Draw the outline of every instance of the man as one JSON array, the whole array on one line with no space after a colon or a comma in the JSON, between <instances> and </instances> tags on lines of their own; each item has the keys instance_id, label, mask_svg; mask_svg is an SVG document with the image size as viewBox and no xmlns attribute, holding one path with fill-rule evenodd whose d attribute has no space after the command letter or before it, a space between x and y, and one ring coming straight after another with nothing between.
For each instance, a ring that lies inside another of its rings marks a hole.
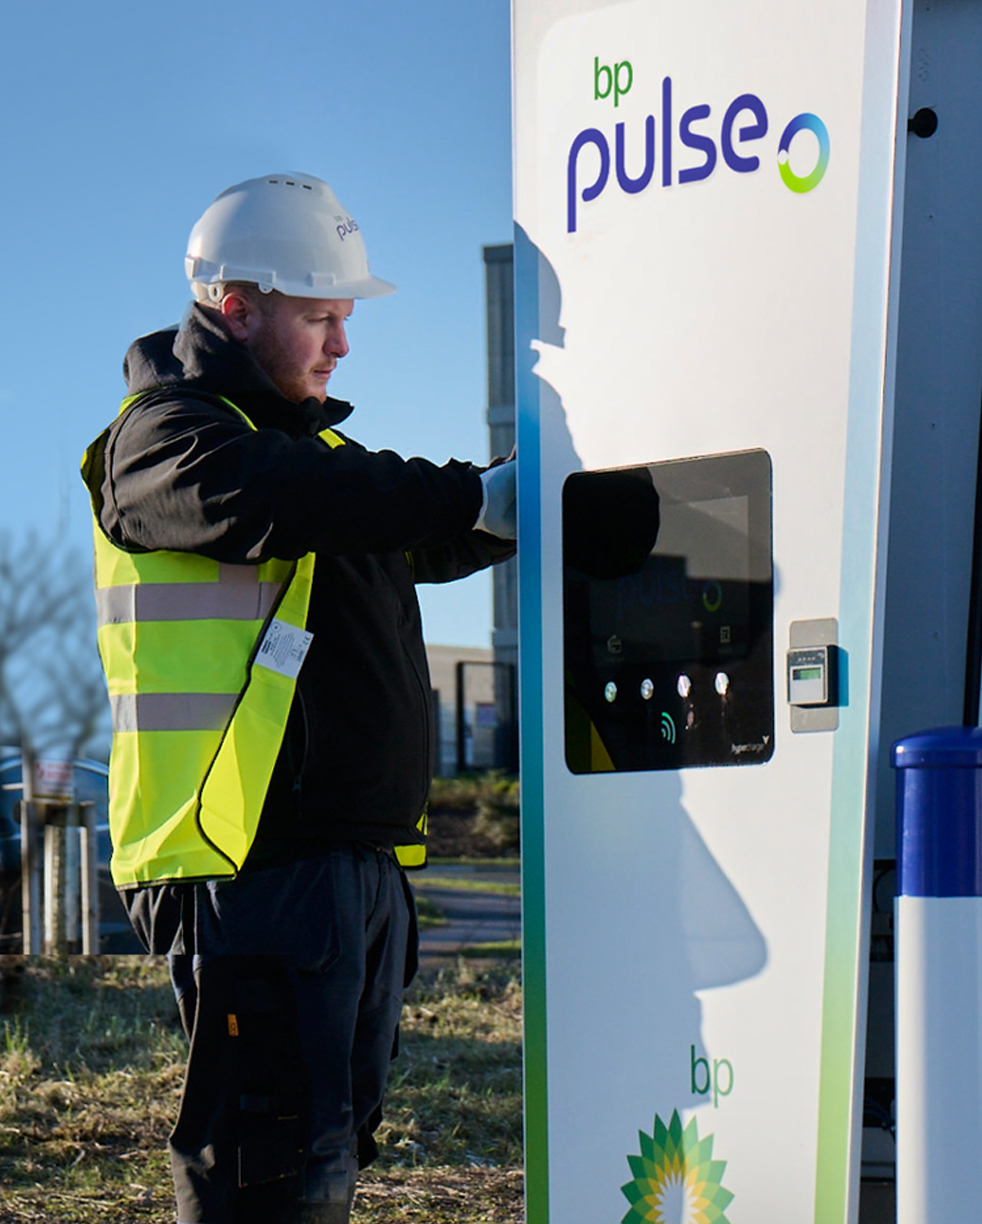
<instances>
[{"instance_id":1,"label":"man","mask_svg":"<svg viewBox=\"0 0 982 1224\"><path fill-rule=\"evenodd\" d=\"M349 350L344 327L356 299L378 297L394 288L370 274L360 230L324 182L298 173L250 180L221 193L192 230L185 267L196 299L180 328L143 337L129 349L124 368L129 392L119 416L87 451L82 471L93 501L100 645L114 714L110 817L114 879L147 950L167 953L190 1049L185 1089L170 1147L180 1224L341 1224L348 1220L358 1168L372 1159L387 1066L393 1052L403 991L415 969L416 935L412 898L397 856L421 863L434 744L428 676L413 582L458 578L514 553L514 463L482 470L454 460L443 466L365 449L335 429L352 407L325 394L330 375Z\"/></svg>"}]
</instances>

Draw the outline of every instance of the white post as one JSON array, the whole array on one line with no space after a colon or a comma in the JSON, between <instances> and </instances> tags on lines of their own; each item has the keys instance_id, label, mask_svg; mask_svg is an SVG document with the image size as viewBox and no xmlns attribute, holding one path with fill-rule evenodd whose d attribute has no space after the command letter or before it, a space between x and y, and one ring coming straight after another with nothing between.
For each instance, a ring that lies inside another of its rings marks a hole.
<instances>
[{"instance_id":1,"label":"white post","mask_svg":"<svg viewBox=\"0 0 982 1224\"><path fill-rule=\"evenodd\" d=\"M81 816L80 824L81 854L81 872L82 955L93 955L99 952L99 928L100 924L98 874L98 852L95 807L93 803L87 802L79 805Z\"/></svg>"},{"instance_id":2,"label":"white post","mask_svg":"<svg viewBox=\"0 0 982 1224\"><path fill-rule=\"evenodd\" d=\"M961 1224L978 1218L982 1201L982 728L948 727L907 737L893 747L893 763L898 772L898 894L896 904L897 1068L897 1224Z\"/></svg>"},{"instance_id":3,"label":"white post","mask_svg":"<svg viewBox=\"0 0 982 1224\"><path fill-rule=\"evenodd\" d=\"M63 955L68 952L67 933L67 918L66 843L68 830L62 822L55 823L51 818L54 814L49 804L43 803L40 808L44 814L44 952L49 955Z\"/></svg>"},{"instance_id":4,"label":"white post","mask_svg":"<svg viewBox=\"0 0 982 1224\"><path fill-rule=\"evenodd\" d=\"M897 901L897 1198L898 1224L962 1224L979 1216L982 1193L982 897L899 897Z\"/></svg>"}]
</instances>

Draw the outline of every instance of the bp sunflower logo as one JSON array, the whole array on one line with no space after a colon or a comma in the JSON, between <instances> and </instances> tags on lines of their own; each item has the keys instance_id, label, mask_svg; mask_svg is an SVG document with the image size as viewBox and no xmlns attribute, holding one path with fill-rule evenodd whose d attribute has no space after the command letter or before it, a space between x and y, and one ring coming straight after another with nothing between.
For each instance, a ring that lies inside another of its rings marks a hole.
<instances>
[{"instance_id":1,"label":"bp sunflower logo","mask_svg":"<svg viewBox=\"0 0 982 1224\"><path fill-rule=\"evenodd\" d=\"M727 1162L712 1159L713 1135L699 1139L696 1117L683 1128L678 1111L674 1111L668 1126L655 1114L653 1136L639 1131L641 1156L629 1156L627 1161L635 1178L621 1188L631 1205L621 1224L729 1224L724 1211L734 1197L720 1182Z\"/></svg>"}]
</instances>

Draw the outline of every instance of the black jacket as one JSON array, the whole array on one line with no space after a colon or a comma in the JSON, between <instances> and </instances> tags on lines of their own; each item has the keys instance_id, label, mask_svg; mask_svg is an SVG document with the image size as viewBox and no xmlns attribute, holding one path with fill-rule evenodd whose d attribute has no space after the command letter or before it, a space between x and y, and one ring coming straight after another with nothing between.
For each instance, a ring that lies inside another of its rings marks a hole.
<instances>
[{"instance_id":1,"label":"black jacket","mask_svg":"<svg viewBox=\"0 0 982 1224\"><path fill-rule=\"evenodd\" d=\"M390 451L370 452L351 440L332 451L316 434L345 420L353 409L343 401L309 399L299 406L285 399L243 346L211 312L196 306L183 330L162 331L135 341L123 366L130 393L147 393L100 437L102 459L89 478L98 521L112 542L127 551L166 549L199 553L222 562L256 564L272 557L293 559L313 550L316 561L307 627L313 634L248 866L282 861L341 840L368 840L390 845L420 840L414 828L426 800L436 745L429 680L414 581L440 582L464 576L512 554L513 546L471 529L483 497L477 468L453 460L440 468L423 459L404 460ZM257 428L253 430L216 397L234 402Z\"/></svg>"}]
</instances>

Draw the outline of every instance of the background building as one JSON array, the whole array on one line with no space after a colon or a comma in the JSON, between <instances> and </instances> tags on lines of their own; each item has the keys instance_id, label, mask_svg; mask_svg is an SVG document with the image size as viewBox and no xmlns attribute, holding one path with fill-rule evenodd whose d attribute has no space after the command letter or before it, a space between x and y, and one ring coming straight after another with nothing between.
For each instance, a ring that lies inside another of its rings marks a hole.
<instances>
[{"instance_id":1,"label":"background building","mask_svg":"<svg viewBox=\"0 0 982 1224\"><path fill-rule=\"evenodd\" d=\"M493 568L493 627L491 648L426 645L440 732L437 772L444 777L468 769L500 768L518 772L517 697L517 562L512 560ZM515 445L515 394L513 248L511 244L485 246L487 345L487 418L491 456L508 456Z\"/></svg>"},{"instance_id":2,"label":"background building","mask_svg":"<svg viewBox=\"0 0 982 1224\"><path fill-rule=\"evenodd\" d=\"M488 378L488 420L491 456L509 455L515 444L515 375L513 250L511 243L485 247ZM492 643L495 666L494 677L498 724L497 739L498 765L513 772L518 770L517 691L518 636L517 560L496 566L493 572L493 622Z\"/></svg>"}]
</instances>

